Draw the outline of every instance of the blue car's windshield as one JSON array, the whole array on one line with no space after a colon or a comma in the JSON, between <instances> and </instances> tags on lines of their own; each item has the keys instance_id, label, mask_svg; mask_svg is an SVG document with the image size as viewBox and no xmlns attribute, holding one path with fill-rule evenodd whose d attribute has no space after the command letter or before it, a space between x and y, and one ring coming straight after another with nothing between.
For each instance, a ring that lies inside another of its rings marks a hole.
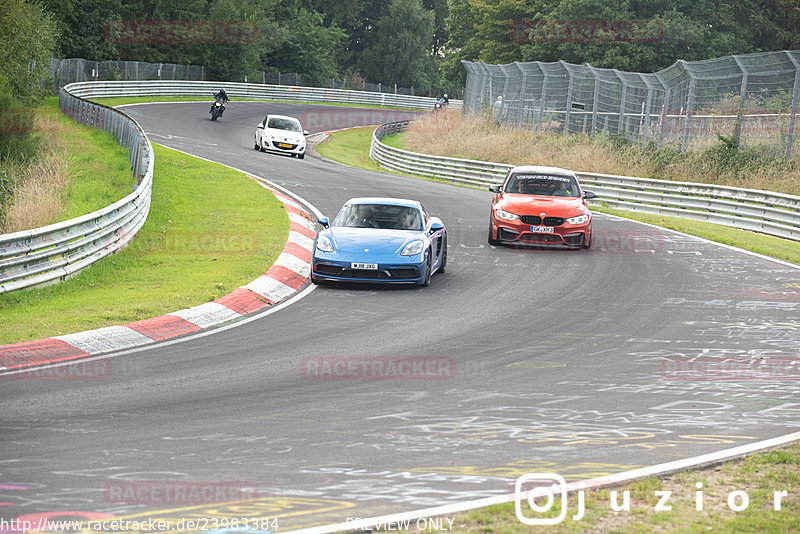
<instances>
[{"instance_id":1,"label":"blue car's windshield","mask_svg":"<svg viewBox=\"0 0 800 534\"><path fill-rule=\"evenodd\" d=\"M570 176L531 174L520 174L510 176L504 188L505 193L528 194L542 196L554 196L575 197L579 196L577 184L576 180Z\"/></svg>"},{"instance_id":2,"label":"blue car's windshield","mask_svg":"<svg viewBox=\"0 0 800 534\"><path fill-rule=\"evenodd\" d=\"M332 223L331 227L376 228L419 231L423 230L421 214L418 209L404 206L373 204L351 204L343 207Z\"/></svg>"}]
</instances>

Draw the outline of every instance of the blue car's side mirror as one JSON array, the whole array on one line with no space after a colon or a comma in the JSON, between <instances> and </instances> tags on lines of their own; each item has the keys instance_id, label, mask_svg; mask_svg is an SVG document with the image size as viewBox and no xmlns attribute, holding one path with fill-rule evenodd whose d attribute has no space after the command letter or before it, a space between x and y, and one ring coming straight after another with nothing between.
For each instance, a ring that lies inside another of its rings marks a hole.
<instances>
[{"instance_id":1,"label":"blue car's side mirror","mask_svg":"<svg viewBox=\"0 0 800 534\"><path fill-rule=\"evenodd\" d=\"M443 223L439 220L433 220L431 221L430 230L430 234L434 233L443 229L444 227Z\"/></svg>"},{"instance_id":2,"label":"blue car's side mirror","mask_svg":"<svg viewBox=\"0 0 800 534\"><path fill-rule=\"evenodd\" d=\"M328 228L330 223L329 222L329 218L327 217L320 217L318 220L319 224L321 224L324 228Z\"/></svg>"}]
</instances>

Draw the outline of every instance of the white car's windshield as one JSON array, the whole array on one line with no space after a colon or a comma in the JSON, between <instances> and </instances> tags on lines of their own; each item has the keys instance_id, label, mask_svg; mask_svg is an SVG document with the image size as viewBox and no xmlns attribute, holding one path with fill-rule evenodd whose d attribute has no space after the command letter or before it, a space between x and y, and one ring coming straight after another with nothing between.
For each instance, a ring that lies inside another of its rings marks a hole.
<instances>
[{"instance_id":1,"label":"white car's windshield","mask_svg":"<svg viewBox=\"0 0 800 534\"><path fill-rule=\"evenodd\" d=\"M299 122L289 119L272 117L268 119L267 128L274 129L285 130L295 132L302 132Z\"/></svg>"},{"instance_id":2,"label":"white car's windshield","mask_svg":"<svg viewBox=\"0 0 800 534\"><path fill-rule=\"evenodd\" d=\"M352 204L344 206L330 226L337 227L375 228L422 231L422 219L418 209L404 206L375 204Z\"/></svg>"}]
</instances>

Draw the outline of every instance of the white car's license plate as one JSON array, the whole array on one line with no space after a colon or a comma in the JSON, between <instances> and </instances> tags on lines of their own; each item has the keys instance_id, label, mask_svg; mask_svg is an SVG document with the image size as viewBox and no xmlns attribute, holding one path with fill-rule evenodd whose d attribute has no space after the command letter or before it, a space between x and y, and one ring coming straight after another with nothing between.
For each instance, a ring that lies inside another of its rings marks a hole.
<instances>
[{"instance_id":1,"label":"white car's license plate","mask_svg":"<svg viewBox=\"0 0 800 534\"><path fill-rule=\"evenodd\" d=\"M376 270L378 269L378 265L374 263L351 263L351 268L353 269L372 270Z\"/></svg>"},{"instance_id":2,"label":"white car's license plate","mask_svg":"<svg viewBox=\"0 0 800 534\"><path fill-rule=\"evenodd\" d=\"M533 233L553 233L554 231L554 227L550 226L531 226L529 230Z\"/></svg>"}]
</instances>

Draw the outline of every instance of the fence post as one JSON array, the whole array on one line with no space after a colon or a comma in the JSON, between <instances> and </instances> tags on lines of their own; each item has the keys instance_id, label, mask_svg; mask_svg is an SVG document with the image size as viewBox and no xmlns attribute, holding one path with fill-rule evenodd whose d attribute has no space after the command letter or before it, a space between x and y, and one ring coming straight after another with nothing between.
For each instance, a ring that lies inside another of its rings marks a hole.
<instances>
[{"instance_id":1,"label":"fence post","mask_svg":"<svg viewBox=\"0 0 800 534\"><path fill-rule=\"evenodd\" d=\"M565 106L564 129L564 135L569 135L569 130L570 116L573 94L573 85L574 77L572 71L568 68L566 66L565 62L563 60L558 61L567 73L568 77L568 84L566 100Z\"/></svg>"},{"instance_id":2,"label":"fence post","mask_svg":"<svg viewBox=\"0 0 800 534\"><path fill-rule=\"evenodd\" d=\"M800 92L800 65L790 52L786 51L786 54L792 62L795 67L795 76L793 90L793 94L787 138L785 156L787 160L791 158L792 145L797 114L798 114L798 99Z\"/></svg>"},{"instance_id":3,"label":"fence post","mask_svg":"<svg viewBox=\"0 0 800 534\"><path fill-rule=\"evenodd\" d=\"M519 101L517 117L517 126L521 125L523 121L524 111L524 106L526 86L527 77L525 72L520 66L518 62L515 62L515 65L521 74L521 82L519 94Z\"/></svg>"},{"instance_id":4,"label":"fence post","mask_svg":"<svg viewBox=\"0 0 800 534\"><path fill-rule=\"evenodd\" d=\"M618 128L617 133L626 133L625 114L625 110L627 94L627 84L616 69L612 69L615 75L622 84L622 91L620 103L619 119L618 124Z\"/></svg>"},{"instance_id":5,"label":"fence post","mask_svg":"<svg viewBox=\"0 0 800 534\"><path fill-rule=\"evenodd\" d=\"M737 149L740 143L741 127L741 123L744 111L744 106L747 92L748 78L748 73L746 69L742 64L738 56L734 55L733 57L737 64L741 72L742 78L740 89L740 95L737 116L734 126L735 147L736 145Z\"/></svg>"},{"instance_id":6,"label":"fence post","mask_svg":"<svg viewBox=\"0 0 800 534\"><path fill-rule=\"evenodd\" d=\"M588 67L589 71L593 78L594 83L593 86L592 122L592 126L591 128L590 135L593 135L597 130L597 113L599 92L598 87L598 78L595 72L594 67L587 63L586 66Z\"/></svg>"},{"instance_id":7,"label":"fence post","mask_svg":"<svg viewBox=\"0 0 800 534\"><path fill-rule=\"evenodd\" d=\"M682 66L690 79L689 83L686 108L684 131L681 147L681 151L685 153L688 148L688 144L691 127L691 118L695 103L696 91L696 77L691 67L687 64L685 60L678 60L678 64Z\"/></svg>"}]
</instances>

